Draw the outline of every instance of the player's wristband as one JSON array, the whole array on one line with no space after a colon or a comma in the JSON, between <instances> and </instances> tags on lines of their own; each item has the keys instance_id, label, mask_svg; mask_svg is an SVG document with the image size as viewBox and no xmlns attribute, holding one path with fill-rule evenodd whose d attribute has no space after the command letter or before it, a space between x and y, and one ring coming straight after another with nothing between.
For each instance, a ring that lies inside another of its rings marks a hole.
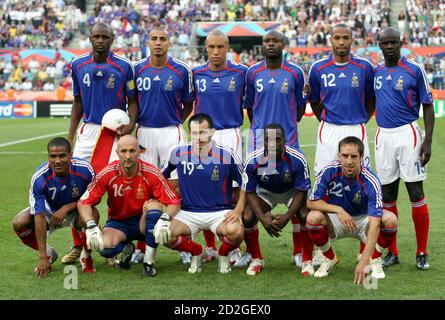
<instances>
[{"instance_id":1,"label":"player's wristband","mask_svg":"<svg viewBox=\"0 0 445 320\"><path fill-rule=\"evenodd\" d=\"M88 229L92 229L96 227L97 227L97 225L95 221L93 220L88 220L86 223L86 228Z\"/></svg>"},{"instance_id":2,"label":"player's wristband","mask_svg":"<svg viewBox=\"0 0 445 320\"><path fill-rule=\"evenodd\" d=\"M162 214L162 212L158 209L150 209L146 211L146 214Z\"/></svg>"}]
</instances>

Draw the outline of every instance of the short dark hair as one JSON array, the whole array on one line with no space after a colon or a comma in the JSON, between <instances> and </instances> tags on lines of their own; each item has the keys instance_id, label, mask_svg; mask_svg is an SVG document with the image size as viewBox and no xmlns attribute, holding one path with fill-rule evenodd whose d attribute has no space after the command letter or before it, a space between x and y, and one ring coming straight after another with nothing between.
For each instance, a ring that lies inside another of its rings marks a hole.
<instances>
[{"instance_id":1,"label":"short dark hair","mask_svg":"<svg viewBox=\"0 0 445 320\"><path fill-rule=\"evenodd\" d=\"M284 129L280 124L276 123L272 123L270 124L265 127L265 132L264 132L265 134L267 130L272 129L278 130L281 131L282 136L285 140L285 133Z\"/></svg>"},{"instance_id":2,"label":"short dark hair","mask_svg":"<svg viewBox=\"0 0 445 320\"><path fill-rule=\"evenodd\" d=\"M188 122L189 128L190 128L191 121L192 122L196 122L201 123L205 121L208 123L209 127L209 128L213 129L214 127L213 121L211 117L208 115L204 113L198 113L200 114L196 114L191 117Z\"/></svg>"},{"instance_id":3,"label":"short dark hair","mask_svg":"<svg viewBox=\"0 0 445 320\"><path fill-rule=\"evenodd\" d=\"M60 147L65 147L68 153L71 153L71 146L70 142L66 139L62 137L56 137L49 141L47 145L47 150L49 153L49 149L53 147L62 146Z\"/></svg>"},{"instance_id":4,"label":"short dark hair","mask_svg":"<svg viewBox=\"0 0 445 320\"><path fill-rule=\"evenodd\" d=\"M352 36L353 32L353 31L351 27L345 23L338 23L330 27L329 35L333 35L335 29L340 28L344 29L348 29L350 32Z\"/></svg>"},{"instance_id":5,"label":"short dark hair","mask_svg":"<svg viewBox=\"0 0 445 320\"><path fill-rule=\"evenodd\" d=\"M357 146L360 156L363 156L364 152L364 145L362 141L358 138L354 136L349 136L344 138L339 142L338 149L339 154L340 152L340 150L343 145L352 144Z\"/></svg>"}]
</instances>

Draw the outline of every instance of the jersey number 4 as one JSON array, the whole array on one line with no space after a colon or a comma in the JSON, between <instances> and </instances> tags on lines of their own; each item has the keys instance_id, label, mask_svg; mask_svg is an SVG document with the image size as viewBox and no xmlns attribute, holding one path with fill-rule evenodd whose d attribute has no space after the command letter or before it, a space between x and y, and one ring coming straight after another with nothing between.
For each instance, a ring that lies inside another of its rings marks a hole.
<instances>
[{"instance_id":1,"label":"jersey number 4","mask_svg":"<svg viewBox=\"0 0 445 320\"><path fill-rule=\"evenodd\" d=\"M88 87L90 87L90 75L87 73L86 73L83 78L83 84L84 84Z\"/></svg>"}]
</instances>

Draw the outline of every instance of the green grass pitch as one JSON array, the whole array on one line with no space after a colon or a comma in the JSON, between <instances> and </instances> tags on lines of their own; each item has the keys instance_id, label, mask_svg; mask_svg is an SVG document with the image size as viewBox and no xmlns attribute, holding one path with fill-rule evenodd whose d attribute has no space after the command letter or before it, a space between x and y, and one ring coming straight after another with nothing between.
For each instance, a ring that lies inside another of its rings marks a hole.
<instances>
[{"instance_id":1,"label":"green grass pitch","mask_svg":"<svg viewBox=\"0 0 445 320\"><path fill-rule=\"evenodd\" d=\"M11 222L16 213L28 205L28 190L31 176L38 165L46 160L46 144L50 138L4 145L11 142L62 132L66 133L70 120L45 118L26 120L0 120L0 240L1 282L0 299L166 299L192 300L197 299L235 299L239 300L260 299L444 299L445 295L443 288L445 265L444 253L445 191L445 119L437 119L433 142L433 153L425 188L431 219L430 226L429 249L431 269L425 273L415 269L415 253L416 245L410 205L405 188L402 183L399 198L400 226L399 230L400 264L386 270L386 279L379 281L375 290L367 290L362 286L358 287L353 284L353 275L359 243L352 239L345 239L332 244L340 259L340 265L326 279L302 278L291 262L292 245L290 224L286 227L281 238L271 238L260 226L260 240L265 258L266 266L263 272L255 277L247 276L244 269L234 268L230 275L217 274L215 261L205 265L202 273L195 275L188 274L186 269L178 260L177 252L164 248L158 249L157 264L158 275L154 279L143 278L141 265L137 265L126 271L110 267L105 264L105 259L94 253L97 274L82 274L78 264L78 290L64 288L65 279L64 266L58 260L53 266L53 271L47 279L37 279L33 272L37 259L36 252L24 246L12 231ZM314 158L317 124L315 119L304 118L299 126L300 142L312 169ZM62 257L72 244L70 229L63 229L53 234L49 241ZM369 137L372 142L376 130L375 121L371 120L369 127ZM104 203L99 206L103 222L105 218ZM423 128L423 119L418 122Z\"/></svg>"}]
</instances>

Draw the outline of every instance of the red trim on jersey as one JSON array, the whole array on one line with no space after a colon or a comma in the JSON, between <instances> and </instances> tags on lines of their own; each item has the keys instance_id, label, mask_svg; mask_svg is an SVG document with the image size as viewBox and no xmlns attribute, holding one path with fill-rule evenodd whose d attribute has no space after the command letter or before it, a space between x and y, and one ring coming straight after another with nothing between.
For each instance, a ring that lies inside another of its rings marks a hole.
<instances>
[{"instance_id":1,"label":"red trim on jersey","mask_svg":"<svg viewBox=\"0 0 445 320\"><path fill-rule=\"evenodd\" d=\"M82 174L75 171L71 171L70 169L70 175L74 175L80 177L85 180L88 181L88 178L83 175Z\"/></svg>"},{"instance_id":2,"label":"red trim on jersey","mask_svg":"<svg viewBox=\"0 0 445 320\"><path fill-rule=\"evenodd\" d=\"M107 63L116 67L120 72L124 73L124 71L118 64L113 61L112 61L110 57L107 58Z\"/></svg>"},{"instance_id":3,"label":"red trim on jersey","mask_svg":"<svg viewBox=\"0 0 445 320\"><path fill-rule=\"evenodd\" d=\"M296 96L292 95L291 102L291 110L292 114L294 113L295 109L295 97ZM297 131L295 131L294 135L291 140L291 141L292 146L295 142L297 138ZM294 120L295 126L295 130L297 127L297 120L295 116Z\"/></svg>"},{"instance_id":4,"label":"red trim on jersey","mask_svg":"<svg viewBox=\"0 0 445 320\"><path fill-rule=\"evenodd\" d=\"M231 200L227 198L227 177L224 178L223 187L222 186L223 190L223 193L225 201L225 204L231 204L230 201Z\"/></svg>"},{"instance_id":5,"label":"red trim on jersey","mask_svg":"<svg viewBox=\"0 0 445 320\"><path fill-rule=\"evenodd\" d=\"M322 132L325 122L323 119L322 122L319 132L319 139L320 143L324 143L322 141Z\"/></svg>"},{"instance_id":6,"label":"red trim on jersey","mask_svg":"<svg viewBox=\"0 0 445 320\"><path fill-rule=\"evenodd\" d=\"M240 70L228 67L228 65L226 65L226 70L231 71L237 72L241 74L242 76L243 72Z\"/></svg>"},{"instance_id":7,"label":"red trim on jersey","mask_svg":"<svg viewBox=\"0 0 445 320\"><path fill-rule=\"evenodd\" d=\"M213 152L211 148L209 152L208 151L208 156L210 156L217 159L221 161L221 163L224 163L224 159L221 155L215 154Z\"/></svg>"},{"instance_id":8,"label":"red trim on jersey","mask_svg":"<svg viewBox=\"0 0 445 320\"><path fill-rule=\"evenodd\" d=\"M53 172L50 176L46 178L42 186L43 189L47 184L49 181L50 180L52 179L57 175ZM50 167L49 163L48 166L49 167Z\"/></svg>"},{"instance_id":9,"label":"red trim on jersey","mask_svg":"<svg viewBox=\"0 0 445 320\"><path fill-rule=\"evenodd\" d=\"M135 137L138 138L138 135L140 127L139 126L136 128Z\"/></svg>"},{"instance_id":10,"label":"red trim on jersey","mask_svg":"<svg viewBox=\"0 0 445 320\"><path fill-rule=\"evenodd\" d=\"M210 69L209 64L207 67L199 70L196 70L192 73L195 75L197 73L203 72L209 70Z\"/></svg>"},{"instance_id":11,"label":"red trim on jersey","mask_svg":"<svg viewBox=\"0 0 445 320\"><path fill-rule=\"evenodd\" d=\"M335 64L335 62L333 59L328 62L320 66L317 70L318 72L325 68L334 64Z\"/></svg>"},{"instance_id":12,"label":"red trim on jersey","mask_svg":"<svg viewBox=\"0 0 445 320\"><path fill-rule=\"evenodd\" d=\"M250 78L250 81L252 81L256 73L260 72L267 69L267 65L265 63L263 66L258 69L254 71L253 72Z\"/></svg>"},{"instance_id":13,"label":"red trim on jersey","mask_svg":"<svg viewBox=\"0 0 445 320\"><path fill-rule=\"evenodd\" d=\"M80 134L82 134L85 126L87 124L85 123L84 122L80 128Z\"/></svg>"},{"instance_id":14,"label":"red trim on jersey","mask_svg":"<svg viewBox=\"0 0 445 320\"><path fill-rule=\"evenodd\" d=\"M360 173L357 178L357 180L363 188L366 193L366 188L364 182L361 180L360 175Z\"/></svg>"},{"instance_id":15,"label":"red trim on jersey","mask_svg":"<svg viewBox=\"0 0 445 320\"><path fill-rule=\"evenodd\" d=\"M402 59L400 59L398 63L399 66L407 70L411 75L415 76L415 73L406 65L402 62Z\"/></svg>"},{"instance_id":16,"label":"red trim on jersey","mask_svg":"<svg viewBox=\"0 0 445 320\"><path fill-rule=\"evenodd\" d=\"M360 124L362 133L362 136L361 140L364 141L365 136L365 132L366 130L364 124Z\"/></svg>"},{"instance_id":17,"label":"red trim on jersey","mask_svg":"<svg viewBox=\"0 0 445 320\"><path fill-rule=\"evenodd\" d=\"M380 132L380 127L378 127L376 136L375 141L375 145L378 146L378 139Z\"/></svg>"},{"instance_id":18,"label":"red trim on jersey","mask_svg":"<svg viewBox=\"0 0 445 320\"><path fill-rule=\"evenodd\" d=\"M409 107L413 108L412 107L412 89L410 89L408 97L408 103Z\"/></svg>"},{"instance_id":19,"label":"red trim on jersey","mask_svg":"<svg viewBox=\"0 0 445 320\"><path fill-rule=\"evenodd\" d=\"M336 178L340 176L343 176L344 175L343 171L340 172L335 174L330 177L329 180L335 179Z\"/></svg>"},{"instance_id":20,"label":"red trim on jersey","mask_svg":"<svg viewBox=\"0 0 445 320\"><path fill-rule=\"evenodd\" d=\"M363 65L359 63L354 61L351 59L349 62L354 65L358 66L364 70L366 70L366 67Z\"/></svg>"},{"instance_id":21,"label":"red trim on jersey","mask_svg":"<svg viewBox=\"0 0 445 320\"><path fill-rule=\"evenodd\" d=\"M417 144L417 136L416 131L413 125L412 124L411 122L410 124L411 128L413 132L414 140L414 144L413 148L414 150Z\"/></svg>"},{"instance_id":22,"label":"red trim on jersey","mask_svg":"<svg viewBox=\"0 0 445 320\"><path fill-rule=\"evenodd\" d=\"M167 62L166 67L175 72L180 78L184 80L184 78L182 74L171 65L170 66L169 62Z\"/></svg>"},{"instance_id":23,"label":"red trim on jersey","mask_svg":"<svg viewBox=\"0 0 445 320\"><path fill-rule=\"evenodd\" d=\"M298 80L298 76L295 71L283 64L281 65L282 69L292 73L294 76L296 80Z\"/></svg>"},{"instance_id":24,"label":"red trim on jersey","mask_svg":"<svg viewBox=\"0 0 445 320\"><path fill-rule=\"evenodd\" d=\"M149 61L148 64L147 64L139 70L137 74L136 73L136 77L137 77L145 70L151 67L151 65Z\"/></svg>"},{"instance_id":25,"label":"red trim on jersey","mask_svg":"<svg viewBox=\"0 0 445 320\"><path fill-rule=\"evenodd\" d=\"M91 59L77 66L76 70L78 71L80 68L86 65L94 62L92 58Z\"/></svg>"},{"instance_id":26,"label":"red trim on jersey","mask_svg":"<svg viewBox=\"0 0 445 320\"><path fill-rule=\"evenodd\" d=\"M122 84L119 90L117 95L118 97L118 107L120 110L120 105L121 107L123 101L123 97L122 94L123 94L123 90L124 84Z\"/></svg>"},{"instance_id":27,"label":"red trim on jersey","mask_svg":"<svg viewBox=\"0 0 445 320\"><path fill-rule=\"evenodd\" d=\"M178 146L181 141L181 134L179 125L176 125L178 133Z\"/></svg>"}]
</instances>

